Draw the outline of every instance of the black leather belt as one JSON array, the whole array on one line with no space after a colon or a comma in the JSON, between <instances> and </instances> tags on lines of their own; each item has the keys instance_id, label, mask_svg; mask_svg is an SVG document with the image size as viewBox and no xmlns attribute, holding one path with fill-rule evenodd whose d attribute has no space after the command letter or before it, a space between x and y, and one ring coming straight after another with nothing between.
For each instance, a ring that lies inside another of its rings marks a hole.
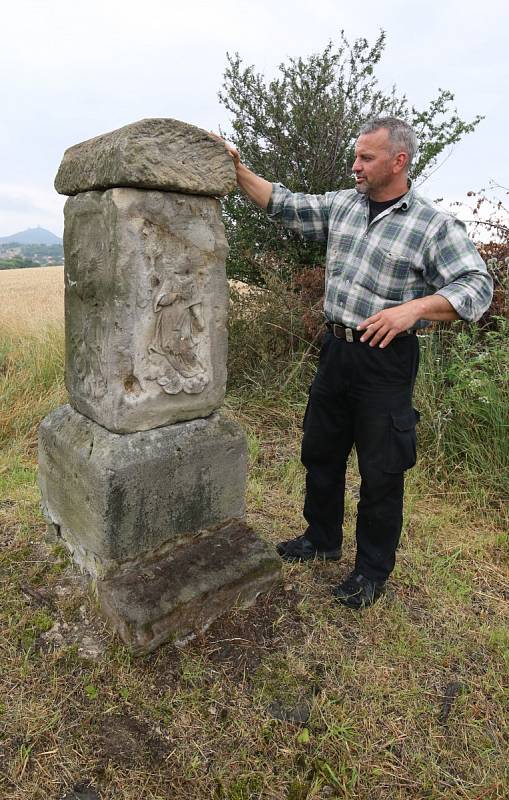
<instances>
[{"instance_id":1,"label":"black leather belt","mask_svg":"<svg viewBox=\"0 0 509 800\"><path fill-rule=\"evenodd\" d=\"M337 338L342 339L350 343L360 341L361 338L367 331L359 331L355 329L347 327L337 323L326 321L326 326L331 333ZM397 334L394 338L412 335L416 332L411 329Z\"/></svg>"}]
</instances>

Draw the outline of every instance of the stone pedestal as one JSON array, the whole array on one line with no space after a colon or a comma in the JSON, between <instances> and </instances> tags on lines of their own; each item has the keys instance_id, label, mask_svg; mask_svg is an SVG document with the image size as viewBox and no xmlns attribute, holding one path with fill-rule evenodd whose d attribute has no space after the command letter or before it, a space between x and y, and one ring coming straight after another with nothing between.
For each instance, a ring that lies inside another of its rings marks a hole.
<instances>
[{"instance_id":1,"label":"stone pedestal","mask_svg":"<svg viewBox=\"0 0 509 800\"><path fill-rule=\"evenodd\" d=\"M218 410L223 402L226 382L227 318L226 243L217 197L235 187L234 167L222 144L201 130L174 120L155 119L138 122L68 149L55 181L57 191L71 196L65 206L66 378L70 404L54 411L40 424L39 475L43 509L52 530L69 550L76 564L91 576L102 610L128 646L136 653L149 652L167 639L186 641L235 604L248 604L277 580L280 564L270 548L243 523L247 444L241 428Z\"/></svg>"},{"instance_id":2,"label":"stone pedestal","mask_svg":"<svg viewBox=\"0 0 509 800\"><path fill-rule=\"evenodd\" d=\"M57 409L45 418L39 430L39 482L46 516L78 565L95 578L110 574L127 562L145 559L159 551L203 531L213 529L229 520L243 518L247 457L245 435L235 422L217 413L208 418L126 435L111 433L66 405Z\"/></svg>"}]
</instances>

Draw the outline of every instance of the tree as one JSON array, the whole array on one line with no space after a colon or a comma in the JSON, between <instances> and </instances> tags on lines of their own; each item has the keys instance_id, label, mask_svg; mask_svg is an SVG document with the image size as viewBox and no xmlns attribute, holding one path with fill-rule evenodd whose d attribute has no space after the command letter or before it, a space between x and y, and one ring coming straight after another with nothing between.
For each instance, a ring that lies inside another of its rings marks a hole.
<instances>
[{"instance_id":1,"label":"tree","mask_svg":"<svg viewBox=\"0 0 509 800\"><path fill-rule=\"evenodd\" d=\"M220 101L232 115L232 133L227 136L237 147L245 164L267 179L283 183L293 191L316 193L352 187L351 170L355 142L360 126L370 117L395 114L413 125L419 140L419 150L413 165L412 177L423 179L436 167L438 158L446 148L474 130L483 117L478 116L470 122L463 121L451 106L455 95L442 88L424 111L409 105L406 96L398 97L395 86L387 95L379 86L374 71L382 56L385 46L385 32L381 32L372 46L364 37L349 43L342 30L338 47L331 40L321 53L304 58L293 58L279 65L279 76L268 82L253 66L245 67L239 54L228 55ZM323 261L325 245L301 241L295 234L268 223L264 214L256 209L239 191L226 198L224 208L230 251L228 269L230 276L252 281L261 281L260 265L266 253L276 254L290 271Z\"/></svg>"}]
</instances>

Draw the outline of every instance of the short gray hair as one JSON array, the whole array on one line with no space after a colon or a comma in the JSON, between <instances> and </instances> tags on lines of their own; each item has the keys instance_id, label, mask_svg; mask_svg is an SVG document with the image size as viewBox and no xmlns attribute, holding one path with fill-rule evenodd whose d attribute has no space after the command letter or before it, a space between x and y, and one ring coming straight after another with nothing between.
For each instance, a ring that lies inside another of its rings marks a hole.
<instances>
[{"instance_id":1,"label":"short gray hair","mask_svg":"<svg viewBox=\"0 0 509 800\"><path fill-rule=\"evenodd\" d=\"M418 142L416 134L410 125L403 120L395 117L379 117L368 120L360 129L359 135L368 134L376 131L380 129L387 129L389 136L389 140L395 152L401 150L408 154L408 168L410 166L418 148Z\"/></svg>"}]
</instances>

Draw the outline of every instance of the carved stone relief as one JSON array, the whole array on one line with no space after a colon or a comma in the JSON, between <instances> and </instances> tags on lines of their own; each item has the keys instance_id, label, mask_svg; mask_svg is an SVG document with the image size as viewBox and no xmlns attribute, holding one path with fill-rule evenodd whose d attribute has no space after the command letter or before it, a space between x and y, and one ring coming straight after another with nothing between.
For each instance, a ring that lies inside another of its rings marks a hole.
<instances>
[{"instance_id":1,"label":"carved stone relief","mask_svg":"<svg viewBox=\"0 0 509 800\"><path fill-rule=\"evenodd\" d=\"M89 191L66 202L66 225L72 245L66 253L66 302L70 311L67 322L67 383L72 405L84 414L115 433L143 430L211 413L223 401L226 378L226 338L227 286L224 263L227 249L217 201L213 199L131 189L115 189L102 193Z\"/></svg>"},{"instance_id":2,"label":"carved stone relief","mask_svg":"<svg viewBox=\"0 0 509 800\"><path fill-rule=\"evenodd\" d=\"M181 391L191 394L196 394L202 391L209 382L209 376L206 369L199 359L198 351L205 327L202 298L195 277L184 267L176 268L170 275L162 279L157 275L158 284L154 292L153 303L153 311L156 316L153 339L148 349L150 356L162 356L162 360L154 365L158 373L156 379L158 385L168 394L177 394Z\"/></svg>"},{"instance_id":3,"label":"carved stone relief","mask_svg":"<svg viewBox=\"0 0 509 800\"><path fill-rule=\"evenodd\" d=\"M104 228L94 215L84 219L80 240L73 241L70 258L66 260L66 285L67 293L75 296L71 311L78 316L79 321L71 333L71 344L74 355L73 364L78 379L82 382L83 390L98 400L105 396L108 387L106 343L107 328L99 302L99 298L108 270L107 257L105 253ZM79 280L72 280L71 274L79 276Z\"/></svg>"}]
</instances>

